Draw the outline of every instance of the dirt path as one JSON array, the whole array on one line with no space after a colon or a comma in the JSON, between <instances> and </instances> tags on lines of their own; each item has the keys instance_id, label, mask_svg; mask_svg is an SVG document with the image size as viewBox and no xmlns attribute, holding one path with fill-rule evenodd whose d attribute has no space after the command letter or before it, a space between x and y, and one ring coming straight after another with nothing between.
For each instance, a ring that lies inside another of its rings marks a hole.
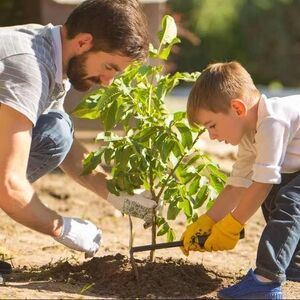
<instances>
[{"instance_id":1,"label":"dirt path","mask_svg":"<svg viewBox=\"0 0 300 300\"><path fill-rule=\"evenodd\" d=\"M64 215L75 216L90 219L103 229L105 242L95 259L85 260L83 255L67 249L48 237L34 232L12 221L4 213L0 212L0 253L4 253L6 258L10 257L16 270L9 279L5 286L0 286L0 298L29 299L56 299L137 298L195 298L216 299L216 292L220 287L229 285L245 273L255 263L255 253L259 236L263 226L262 218L260 213L253 217L246 230L246 238L239 243L235 250L226 252L214 253L193 253L187 259L177 248L160 250L156 252L157 259L156 263L148 263L146 252L136 254L140 278L139 282L135 282L133 272L127 258L128 253L129 227L127 218L122 216L103 200L99 199L79 186L61 173L56 173L45 176L35 184L36 190L46 204ZM139 220L134 220L135 236L135 245L141 245L150 243L150 232L143 229L142 224ZM286 297L290 299L300 299L300 283L287 282L284 287ZM184 228L182 220L177 220L174 225L179 238Z\"/></svg>"}]
</instances>

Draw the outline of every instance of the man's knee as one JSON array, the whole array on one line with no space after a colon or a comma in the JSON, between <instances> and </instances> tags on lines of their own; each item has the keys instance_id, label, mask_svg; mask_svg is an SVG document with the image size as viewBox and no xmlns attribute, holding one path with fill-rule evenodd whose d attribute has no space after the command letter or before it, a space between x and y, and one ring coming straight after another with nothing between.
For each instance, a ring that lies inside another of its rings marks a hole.
<instances>
[{"instance_id":1,"label":"man's knee","mask_svg":"<svg viewBox=\"0 0 300 300\"><path fill-rule=\"evenodd\" d=\"M27 176L31 183L33 182L45 174L53 170L61 164L70 150L73 142L73 127L69 116L61 111L53 110L46 114L42 115L33 129L32 137L32 141L28 166L27 171Z\"/></svg>"},{"instance_id":2,"label":"man's knee","mask_svg":"<svg viewBox=\"0 0 300 300\"><path fill-rule=\"evenodd\" d=\"M68 114L62 111L55 110L51 110L47 115L52 120L50 121L53 125L53 130L51 134L52 139L53 139L57 146L57 149L59 152L67 154L69 151L73 142L73 133L74 131L72 122Z\"/></svg>"},{"instance_id":3,"label":"man's knee","mask_svg":"<svg viewBox=\"0 0 300 300\"><path fill-rule=\"evenodd\" d=\"M68 114L64 112L56 110L52 110L48 113L43 115L39 118L37 123L33 130L33 151L38 150L44 152L49 152L50 155L60 155L65 156L69 151L71 147L73 140L73 127L72 122Z\"/></svg>"}]
</instances>

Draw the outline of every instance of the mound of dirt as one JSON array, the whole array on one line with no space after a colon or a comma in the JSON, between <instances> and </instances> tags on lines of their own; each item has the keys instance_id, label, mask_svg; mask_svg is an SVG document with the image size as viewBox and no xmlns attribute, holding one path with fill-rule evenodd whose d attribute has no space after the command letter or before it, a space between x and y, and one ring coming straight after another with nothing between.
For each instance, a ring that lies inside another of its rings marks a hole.
<instances>
[{"instance_id":1,"label":"mound of dirt","mask_svg":"<svg viewBox=\"0 0 300 300\"><path fill-rule=\"evenodd\" d=\"M206 269L202 265L188 262L182 259L166 258L168 259L156 258L156 262L152 262L145 260L136 260L139 277L138 282L135 278L133 269L129 259L125 255L118 254L113 256L112 255L94 258L81 264L71 264L68 262L62 262L52 265L48 265L35 269L28 270L24 269L14 275L19 274L17 281L49 281L62 282L77 285L85 285L88 287L84 294L96 295L102 297L131 298L186 298L188 294L190 298L195 298L209 293L217 289L222 285L222 279L213 272Z\"/></svg>"}]
</instances>

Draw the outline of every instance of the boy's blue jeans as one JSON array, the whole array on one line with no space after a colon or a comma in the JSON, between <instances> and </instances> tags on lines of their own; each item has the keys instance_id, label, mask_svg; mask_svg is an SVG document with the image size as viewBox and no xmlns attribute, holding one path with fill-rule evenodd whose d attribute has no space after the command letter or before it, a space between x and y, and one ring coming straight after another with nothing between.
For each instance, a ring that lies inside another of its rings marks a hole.
<instances>
[{"instance_id":1,"label":"boy's blue jeans","mask_svg":"<svg viewBox=\"0 0 300 300\"><path fill-rule=\"evenodd\" d=\"M32 140L28 165L27 170L27 177L30 182L33 182L53 170L61 164L70 150L73 142L73 133L74 131L72 122L68 114L59 110L51 110L47 113L40 116L32 132Z\"/></svg>"},{"instance_id":2,"label":"boy's blue jeans","mask_svg":"<svg viewBox=\"0 0 300 300\"><path fill-rule=\"evenodd\" d=\"M288 266L293 264L300 259L300 175L300 171L292 174L282 174L282 184L274 185L271 191L262 206L263 214L267 224L262 234L258 247L255 273L263 276L273 281L281 283L286 280L285 272Z\"/></svg>"}]
</instances>

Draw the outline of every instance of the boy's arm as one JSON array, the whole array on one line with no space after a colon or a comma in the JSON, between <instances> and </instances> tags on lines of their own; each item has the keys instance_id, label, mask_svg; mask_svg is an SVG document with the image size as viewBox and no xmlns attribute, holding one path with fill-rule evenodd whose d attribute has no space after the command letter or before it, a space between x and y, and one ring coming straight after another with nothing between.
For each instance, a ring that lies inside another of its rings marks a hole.
<instances>
[{"instance_id":1,"label":"boy's arm","mask_svg":"<svg viewBox=\"0 0 300 300\"><path fill-rule=\"evenodd\" d=\"M181 238L183 241L183 247L180 248L185 255L189 255L189 251L204 251L197 243L194 243L194 237L198 235L209 235L211 232L211 230L215 223L224 218L224 216L231 212L233 208L237 206L243 195L245 188L241 187L237 187L228 185L222 190L215 202L213 207L206 213L202 214L197 221L189 225L186 229Z\"/></svg>"},{"instance_id":2,"label":"boy's arm","mask_svg":"<svg viewBox=\"0 0 300 300\"><path fill-rule=\"evenodd\" d=\"M242 198L232 212L227 214L225 217L215 224L213 225L211 233L204 245L205 250L209 251L228 250L233 249L237 243L239 239L240 233L242 230L246 221L253 215L263 202L266 198L272 188L272 184L254 182L247 188L246 188L242 196Z\"/></svg>"},{"instance_id":3,"label":"boy's arm","mask_svg":"<svg viewBox=\"0 0 300 300\"><path fill-rule=\"evenodd\" d=\"M213 206L209 211L208 209L207 215L216 222L217 222L222 219L238 205L243 197L246 188L242 187L236 187L231 185L227 185L222 191L217 198Z\"/></svg>"},{"instance_id":4,"label":"boy's arm","mask_svg":"<svg viewBox=\"0 0 300 300\"><path fill-rule=\"evenodd\" d=\"M264 201L272 188L273 184L254 182L247 188L246 188L243 194L242 199L238 204L234 210L232 211L232 215L239 223L244 224L248 221L253 214L254 214Z\"/></svg>"},{"instance_id":5,"label":"boy's arm","mask_svg":"<svg viewBox=\"0 0 300 300\"><path fill-rule=\"evenodd\" d=\"M242 187L237 187L229 185L225 187L218 197L214 205L206 214L216 222L224 218L228 213L232 212L233 217L242 224L246 223L248 219L252 216L261 205L264 201L269 193L273 185L272 184L253 182L248 188Z\"/></svg>"}]
</instances>

